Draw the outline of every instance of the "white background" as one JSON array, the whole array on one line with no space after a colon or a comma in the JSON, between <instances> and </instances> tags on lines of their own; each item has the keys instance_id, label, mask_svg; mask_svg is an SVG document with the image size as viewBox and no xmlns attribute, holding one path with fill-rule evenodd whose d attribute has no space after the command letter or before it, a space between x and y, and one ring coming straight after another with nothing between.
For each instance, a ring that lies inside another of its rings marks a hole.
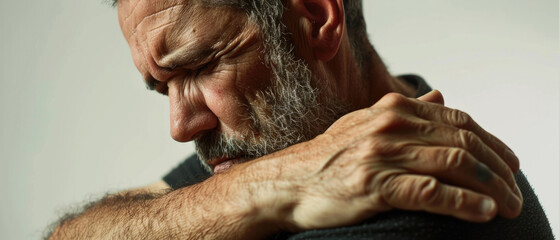
<instances>
[{"instance_id":1,"label":"white background","mask_svg":"<svg viewBox=\"0 0 559 240\"><path fill-rule=\"evenodd\" d=\"M168 133L168 110L166 98L147 91L132 63L129 51L117 24L116 11L98 1L61 0L57 1L0 1L0 184L0 239L38 239L45 227L65 210L110 191L144 185L158 179L192 151L192 145L173 142ZM522 168L538 194L556 233L559 229L559 197L557 191L559 163L559 116L557 104L559 100L559 2L554 0L517 1L513 0L483 0L365 1L368 28L372 41L394 74L419 73L446 96L447 105L469 112L482 126L505 141L520 156Z\"/></svg>"}]
</instances>

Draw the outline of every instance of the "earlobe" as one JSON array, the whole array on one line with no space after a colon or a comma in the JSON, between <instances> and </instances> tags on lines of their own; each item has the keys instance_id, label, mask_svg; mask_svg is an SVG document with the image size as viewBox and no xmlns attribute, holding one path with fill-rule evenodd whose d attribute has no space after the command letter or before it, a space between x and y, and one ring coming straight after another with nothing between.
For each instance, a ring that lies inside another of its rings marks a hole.
<instances>
[{"instance_id":1,"label":"earlobe","mask_svg":"<svg viewBox=\"0 0 559 240\"><path fill-rule=\"evenodd\" d=\"M303 24L303 33L313 51L314 55L317 59L325 62L331 60L337 53L342 39L344 28L344 12L342 0L292 0L293 8L302 19L306 20L309 24Z\"/></svg>"}]
</instances>

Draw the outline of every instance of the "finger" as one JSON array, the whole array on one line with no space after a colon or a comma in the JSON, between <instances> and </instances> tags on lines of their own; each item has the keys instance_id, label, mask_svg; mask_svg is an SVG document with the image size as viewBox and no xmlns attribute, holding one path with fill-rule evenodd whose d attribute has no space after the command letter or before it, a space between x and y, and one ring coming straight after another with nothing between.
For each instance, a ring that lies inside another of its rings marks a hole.
<instances>
[{"instance_id":1,"label":"finger","mask_svg":"<svg viewBox=\"0 0 559 240\"><path fill-rule=\"evenodd\" d=\"M483 129L467 114L459 110L447 108L442 105L434 103L421 101L413 98L407 98L400 94L390 93L382 97L375 105L376 107L383 108L396 108L410 112L414 115L427 120L443 123L474 132L477 135L505 161L513 172L517 172L519 169L519 160L509 147L497 138ZM438 94L442 99L442 95L437 91L433 91L423 98L422 99L437 98Z\"/></svg>"},{"instance_id":2,"label":"finger","mask_svg":"<svg viewBox=\"0 0 559 240\"><path fill-rule=\"evenodd\" d=\"M414 161L402 161L400 166L417 174L434 176L446 183L460 187L464 187L489 196L493 198L497 203L499 207L499 215L511 218L516 216L520 213L522 204L521 196L511 189L505 180L495 173L484 164L476 160L476 158L467 151L461 148L413 146L405 150L407 157Z\"/></svg>"},{"instance_id":3,"label":"finger","mask_svg":"<svg viewBox=\"0 0 559 240\"><path fill-rule=\"evenodd\" d=\"M391 206L402 209L411 210L422 210L433 213L453 216L460 219L476 222L486 222L493 218L496 214L497 210L497 206L494 200L488 196L465 189L444 184L432 177L417 175L398 175L388 179L383 185L381 191L383 199Z\"/></svg>"},{"instance_id":4,"label":"finger","mask_svg":"<svg viewBox=\"0 0 559 240\"><path fill-rule=\"evenodd\" d=\"M474 133L470 131L453 127L448 125L429 122L419 119L416 120L423 122L419 127L420 134L419 139L431 145L454 147L462 148L474 156L479 161L490 167L495 173L503 178L507 182L511 189L516 190L516 184L514 176L511 170L499 155L495 153L493 149L486 145L482 139Z\"/></svg>"},{"instance_id":5,"label":"finger","mask_svg":"<svg viewBox=\"0 0 559 240\"><path fill-rule=\"evenodd\" d=\"M468 130L474 133L488 146L504 160L513 172L517 172L519 169L519 160L509 147L496 137L486 131L477 124L468 114L458 110L444 107L440 105L427 102L421 102L415 99L409 99L416 104L412 104L416 115L424 119L444 123L462 129Z\"/></svg>"},{"instance_id":6,"label":"finger","mask_svg":"<svg viewBox=\"0 0 559 240\"><path fill-rule=\"evenodd\" d=\"M418 98L417 99L421 101L433 103L437 104L444 105L444 98L441 92L437 90L432 90L432 91Z\"/></svg>"},{"instance_id":7,"label":"finger","mask_svg":"<svg viewBox=\"0 0 559 240\"><path fill-rule=\"evenodd\" d=\"M424 146L444 146L463 149L473 155L476 160L482 162L488 166L508 184L518 197L522 196L518 189L512 172L503 159L482 141L475 133L446 124L425 120L405 113L397 112L390 112L387 122L389 122L388 127L383 127L384 130L379 133L390 133L392 137L405 138L399 140L400 144L393 144L389 146L383 146L384 149L389 148L397 150L402 147L418 145ZM377 125L382 127L382 123ZM396 131L397 135L392 134Z\"/></svg>"}]
</instances>

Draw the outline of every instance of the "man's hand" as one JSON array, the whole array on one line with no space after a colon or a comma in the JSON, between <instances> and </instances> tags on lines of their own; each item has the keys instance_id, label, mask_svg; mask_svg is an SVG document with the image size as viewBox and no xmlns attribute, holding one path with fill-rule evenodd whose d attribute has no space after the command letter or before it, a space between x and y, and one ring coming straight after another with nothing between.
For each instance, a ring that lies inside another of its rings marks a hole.
<instances>
[{"instance_id":1,"label":"man's hand","mask_svg":"<svg viewBox=\"0 0 559 240\"><path fill-rule=\"evenodd\" d=\"M447 215L474 222L484 222L493 218L497 212L503 217L512 218L520 214L523 199L512 174L519 169L519 161L506 145L480 127L466 114L460 111L444 107L442 95L436 90L419 99L411 99L398 94L388 94L371 107L350 113L337 121L322 135L309 142L315 142L314 146L324 146L315 152L303 168L294 167L287 172L298 174L297 201L287 224L297 230L342 226L360 221L377 213L394 209L420 210Z\"/></svg>"}]
</instances>

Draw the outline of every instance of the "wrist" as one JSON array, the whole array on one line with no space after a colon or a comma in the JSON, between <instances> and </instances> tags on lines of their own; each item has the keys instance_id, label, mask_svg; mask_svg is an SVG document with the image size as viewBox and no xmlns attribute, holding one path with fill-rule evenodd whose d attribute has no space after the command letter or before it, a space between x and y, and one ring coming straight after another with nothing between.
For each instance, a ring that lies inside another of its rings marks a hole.
<instances>
[{"instance_id":1,"label":"wrist","mask_svg":"<svg viewBox=\"0 0 559 240\"><path fill-rule=\"evenodd\" d=\"M228 179L235 179L235 182L229 183L231 193L235 193L234 201L229 202L232 206L230 214L236 215L243 218L251 225L249 229L258 229L262 232L261 236L268 236L279 231L295 231L292 219L293 211L298 201L298 191L301 179L304 175L293 175L293 171L289 170L289 156L282 155L282 156L277 155L274 157L268 157L249 162L240 166L234 166L228 174L240 174L235 178L228 177Z\"/></svg>"},{"instance_id":2,"label":"wrist","mask_svg":"<svg viewBox=\"0 0 559 240\"><path fill-rule=\"evenodd\" d=\"M295 209L299 201L298 181L277 181L269 184L273 185L270 191L267 191L272 194L262 194L259 198L259 203L255 204L259 208L258 214L261 222L274 227L273 232L283 231L296 232L299 230L294 220L293 215Z\"/></svg>"}]
</instances>

